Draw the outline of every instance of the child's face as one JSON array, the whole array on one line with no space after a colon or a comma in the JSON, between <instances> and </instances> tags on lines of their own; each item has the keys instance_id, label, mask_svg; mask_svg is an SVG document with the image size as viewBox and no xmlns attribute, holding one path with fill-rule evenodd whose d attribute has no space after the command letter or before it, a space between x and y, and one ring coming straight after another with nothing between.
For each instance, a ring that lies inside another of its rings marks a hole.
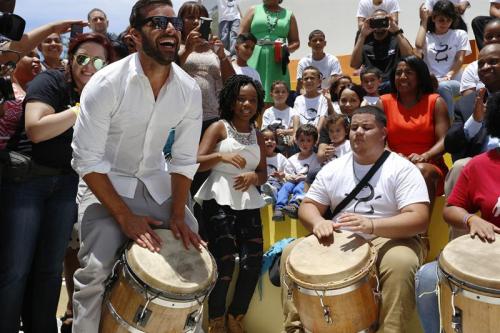
<instances>
[{"instance_id":1,"label":"child's face","mask_svg":"<svg viewBox=\"0 0 500 333\"><path fill-rule=\"evenodd\" d=\"M246 62L252 56L254 48L255 48L255 43L249 40L242 43L237 44L235 48L236 55L241 59Z\"/></svg>"},{"instance_id":2,"label":"child's face","mask_svg":"<svg viewBox=\"0 0 500 333\"><path fill-rule=\"evenodd\" d=\"M319 52L323 51L325 46L326 46L326 42L325 37L321 34L315 34L308 43L308 46L314 51L319 51Z\"/></svg>"},{"instance_id":3,"label":"child's face","mask_svg":"<svg viewBox=\"0 0 500 333\"><path fill-rule=\"evenodd\" d=\"M339 99L339 105L342 113L349 116L352 115L353 111L360 107L361 102L358 96L353 90L349 89L344 89Z\"/></svg>"},{"instance_id":4,"label":"child's face","mask_svg":"<svg viewBox=\"0 0 500 333\"><path fill-rule=\"evenodd\" d=\"M351 82L349 79L345 78L341 78L338 85L336 90L335 93L338 94L344 87L348 86Z\"/></svg>"},{"instance_id":5,"label":"child's face","mask_svg":"<svg viewBox=\"0 0 500 333\"><path fill-rule=\"evenodd\" d=\"M319 86L321 83L320 76L318 72L314 70L307 70L303 72L302 79L303 85L306 92L310 92L317 91Z\"/></svg>"},{"instance_id":6,"label":"child's face","mask_svg":"<svg viewBox=\"0 0 500 333\"><path fill-rule=\"evenodd\" d=\"M376 95L381 82L380 78L378 78L376 74L373 73L363 74L362 85L362 86L366 92L370 95Z\"/></svg>"},{"instance_id":7,"label":"child's face","mask_svg":"<svg viewBox=\"0 0 500 333\"><path fill-rule=\"evenodd\" d=\"M271 92L271 97L272 97L275 104L285 104L289 94L288 90L286 86L282 84L277 84L279 85L275 85Z\"/></svg>"},{"instance_id":8,"label":"child's face","mask_svg":"<svg viewBox=\"0 0 500 333\"><path fill-rule=\"evenodd\" d=\"M305 135L302 133L298 136L297 140L297 144L301 152L311 152L315 143L313 136L309 135Z\"/></svg>"},{"instance_id":9,"label":"child's face","mask_svg":"<svg viewBox=\"0 0 500 333\"><path fill-rule=\"evenodd\" d=\"M257 109L258 99L256 90L252 84L248 84L240 88L239 94L235 102L233 110L233 119L242 120L250 122L250 119L256 115Z\"/></svg>"},{"instance_id":10,"label":"child's face","mask_svg":"<svg viewBox=\"0 0 500 333\"><path fill-rule=\"evenodd\" d=\"M266 129L266 131L262 133L264 140L266 151L266 156L271 157L269 156L274 156L274 154L276 146L275 136L273 132L271 131L267 131Z\"/></svg>"},{"instance_id":11,"label":"child's face","mask_svg":"<svg viewBox=\"0 0 500 333\"><path fill-rule=\"evenodd\" d=\"M446 33L450 28L453 22L451 18L441 15L434 15L433 14L432 19L435 25L435 33L440 34Z\"/></svg>"},{"instance_id":12,"label":"child's face","mask_svg":"<svg viewBox=\"0 0 500 333\"><path fill-rule=\"evenodd\" d=\"M328 132L329 136L331 142L335 144L340 144L344 142L347 134L344 126L343 121L338 121L334 124L330 124L328 128Z\"/></svg>"}]
</instances>

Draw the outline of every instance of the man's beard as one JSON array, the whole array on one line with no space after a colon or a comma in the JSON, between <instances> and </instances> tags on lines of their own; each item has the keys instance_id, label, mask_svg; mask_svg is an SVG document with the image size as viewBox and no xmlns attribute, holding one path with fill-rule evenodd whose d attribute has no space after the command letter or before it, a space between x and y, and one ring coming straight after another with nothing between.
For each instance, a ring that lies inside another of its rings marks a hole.
<instances>
[{"instance_id":1,"label":"man's beard","mask_svg":"<svg viewBox=\"0 0 500 333\"><path fill-rule=\"evenodd\" d=\"M172 54L162 54L154 42L152 42L141 30L140 32L142 39L142 49L144 53L153 59L159 64L164 65L169 65L176 60L177 55L179 46L177 43L176 51Z\"/></svg>"}]
</instances>

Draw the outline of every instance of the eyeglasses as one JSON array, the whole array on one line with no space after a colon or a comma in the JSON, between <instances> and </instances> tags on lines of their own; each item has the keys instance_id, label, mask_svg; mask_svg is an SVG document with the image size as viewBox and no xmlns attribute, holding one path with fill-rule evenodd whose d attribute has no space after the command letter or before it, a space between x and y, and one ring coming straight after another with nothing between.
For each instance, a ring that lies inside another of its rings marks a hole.
<instances>
[{"instance_id":1,"label":"eyeglasses","mask_svg":"<svg viewBox=\"0 0 500 333\"><path fill-rule=\"evenodd\" d=\"M94 67L97 71L103 68L106 64L105 60L102 59L98 57L93 57L83 54L77 54L79 55L75 55L75 60L78 65L84 66L88 64L92 61L92 63Z\"/></svg>"},{"instance_id":2,"label":"eyeglasses","mask_svg":"<svg viewBox=\"0 0 500 333\"><path fill-rule=\"evenodd\" d=\"M175 30L180 31L184 30L183 29L183 22L182 18L177 17L157 16L154 16L146 18L141 22L141 26L142 26L150 22L151 22L152 25L154 29L160 30L165 30L168 26L169 23L171 23L175 29Z\"/></svg>"}]
</instances>

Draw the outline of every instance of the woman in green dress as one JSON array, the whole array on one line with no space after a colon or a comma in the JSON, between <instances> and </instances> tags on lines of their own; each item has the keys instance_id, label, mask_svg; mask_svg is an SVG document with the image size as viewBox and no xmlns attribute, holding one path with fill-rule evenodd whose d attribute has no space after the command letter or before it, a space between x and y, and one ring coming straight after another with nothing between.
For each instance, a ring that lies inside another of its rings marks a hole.
<instances>
[{"instance_id":1,"label":"woman in green dress","mask_svg":"<svg viewBox=\"0 0 500 333\"><path fill-rule=\"evenodd\" d=\"M272 83L277 80L284 80L290 88L290 78L288 68L285 68L285 73L283 73L281 60L275 59L276 41L281 41L285 47L280 51L283 56L286 50L291 53L298 49L300 45L299 36L296 18L291 11L280 6L282 0L263 0L262 4L254 6L246 13L242 21L240 33L251 32L258 40L252 56L248 61L248 65L254 68L259 72L265 92L265 103L272 103L270 92Z\"/></svg>"}]
</instances>

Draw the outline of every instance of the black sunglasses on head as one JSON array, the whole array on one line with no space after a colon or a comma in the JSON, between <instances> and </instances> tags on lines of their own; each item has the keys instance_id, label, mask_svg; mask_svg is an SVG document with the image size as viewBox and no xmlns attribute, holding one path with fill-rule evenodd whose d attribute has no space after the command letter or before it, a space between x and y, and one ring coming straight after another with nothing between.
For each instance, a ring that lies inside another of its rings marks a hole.
<instances>
[{"instance_id":1,"label":"black sunglasses on head","mask_svg":"<svg viewBox=\"0 0 500 333\"><path fill-rule=\"evenodd\" d=\"M176 30L181 32L183 28L183 22L182 18L178 17L157 16L153 16L151 17L146 18L139 24L142 26L146 24L151 22L152 25L154 29L158 29L165 30L170 22Z\"/></svg>"}]
</instances>

